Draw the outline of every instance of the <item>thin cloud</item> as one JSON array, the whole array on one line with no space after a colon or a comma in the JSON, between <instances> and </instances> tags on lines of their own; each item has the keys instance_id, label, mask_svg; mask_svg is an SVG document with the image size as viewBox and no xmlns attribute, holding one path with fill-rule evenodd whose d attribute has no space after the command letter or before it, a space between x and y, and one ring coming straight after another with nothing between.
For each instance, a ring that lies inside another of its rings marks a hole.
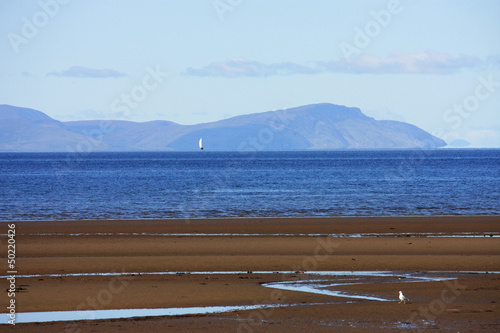
<instances>
[{"instance_id":1,"label":"thin cloud","mask_svg":"<svg viewBox=\"0 0 500 333\"><path fill-rule=\"evenodd\" d=\"M459 71L463 69L469 69L479 67L483 62L477 57L463 55L455 57L445 53L441 53L433 51L427 51L416 54L394 53L384 58L367 55L362 55L350 61L333 61L319 63L328 72L339 72L363 74L393 74L404 73L427 74L451 74Z\"/></svg>"},{"instance_id":2,"label":"thin cloud","mask_svg":"<svg viewBox=\"0 0 500 333\"><path fill-rule=\"evenodd\" d=\"M78 66L73 66L71 68L57 72L51 72L46 75L51 76L61 77L84 78L117 78L126 76L126 74L117 71L112 69L95 69L86 67Z\"/></svg>"},{"instance_id":3,"label":"thin cloud","mask_svg":"<svg viewBox=\"0 0 500 333\"><path fill-rule=\"evenodd\" d=\"M202 68L189 68L183 73L186 75L204 77L224 77L228 78L245 77L258 77L281 76L301 74L310 75L328 73L375 74L393 74L404 73L427 74L451 74L464 69L477 68L485 63L477 57L464 55L456 56L434 51L427 51L416 54L394 53L385 58L368 55L362 55L350 61L341 60L323 61L317 61L306 65L289 62L285 62L270 64L244 59L231 59L221 62L214 62Z\"/></svg>"},{"instance_id":4,"label":"thin cloud","mask_svg":"<svg viewBox=\"0 0 500 333\"><path fill-rule=\"evenodd\" d=\"M265 64L260 62L243 59L231 59L221 62L214 62L200 69L190 68L187 69L184 74L192 76L209 77L225 77L229 78L242 77L258 77L281 76L297 74L316 74L317 70L311 67L290 62L286 62L271 64Z\"/></svg>"}]
</instances>

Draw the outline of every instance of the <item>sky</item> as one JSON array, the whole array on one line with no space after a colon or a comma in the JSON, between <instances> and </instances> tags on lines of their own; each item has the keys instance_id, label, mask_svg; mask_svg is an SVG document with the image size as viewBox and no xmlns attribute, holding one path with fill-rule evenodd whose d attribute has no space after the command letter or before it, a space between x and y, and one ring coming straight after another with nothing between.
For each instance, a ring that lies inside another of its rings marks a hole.
<instances>
[{"instance_id":1,"label":"sky","mask_svg":"<svg viewBox=\"0 0 500 333\"><path fill-rule=\"evenodd\" d=\"M0 0L0 103L37 109L58 120L117 119L136 121L167 120L182 124L194 124L215 121L238 115L283 109L317 103L331 103L360 108L368 117L409 122L450 143L458 139L469 141L471 147L500 147L500 0L386 0L382 1L306 0L39 0Z\"/></svg>"}]
</instances>

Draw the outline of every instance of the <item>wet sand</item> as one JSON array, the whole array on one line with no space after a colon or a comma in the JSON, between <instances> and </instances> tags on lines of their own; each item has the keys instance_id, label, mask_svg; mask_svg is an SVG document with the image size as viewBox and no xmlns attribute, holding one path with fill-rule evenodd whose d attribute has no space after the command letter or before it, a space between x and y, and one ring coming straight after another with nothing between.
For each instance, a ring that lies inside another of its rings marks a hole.
<instances>
[{"instance_id":1,"label":"wet sand","mask_svg":"<svg viewBox=\"0 0 500 333\"><path fill-rule=\"evenodd\" d=\"M466 332L499 332L500 274L455 273L459 271L500 271L500 217L469 217L342 218L286 218L100 221L16 222L16 249L17 279L16 308L17 312L187 307L268 304L290 304L294 306L216 314L65 322L1 325L0 330L54 332L129 331L218 331L222 332L299 331L428 331L438 328ZM377 278L355 285L339 286L340 290L395 300L387 302L373 301L267 288L261 285L268 282L301 281L312 278L306 271L396 271L407 272L452 271L440 274L457 280L428 282L385 282ZM66 276L72 273L117 273L122 275L98 276ZM398 304L399 289L413 301L409 304ZM4 313L9 300L6 292L0 304ZM210 274L215 271L242 271L237 274ZM2 234L7 234L7 223L0 223ZM149 274L145 272L175 272L169 275ZM2 247L6 249L7 237L2 235ZM6 279L2 279L4 291L9 287Z\"/></svg>"}]
</instances>

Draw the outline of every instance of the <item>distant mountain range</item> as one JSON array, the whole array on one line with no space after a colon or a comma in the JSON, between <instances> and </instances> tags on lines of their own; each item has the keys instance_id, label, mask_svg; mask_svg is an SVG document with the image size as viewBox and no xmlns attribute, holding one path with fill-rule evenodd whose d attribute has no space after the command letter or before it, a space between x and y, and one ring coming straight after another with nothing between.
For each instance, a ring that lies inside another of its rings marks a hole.
<instances>
[{"instance_id":1,"label":"distant mountain range","mask_svg":"<svg viewBox=\"0 0 500 333\"><path fill-rule=\"evenodd\" d=\"M193 125L182 125L167 121L136 122L112 120L97 120L62 122L56 120L37 110L0 104L0 151L71 151L81 152L98 151L189 151L198 150L198 140L202 136L205 151L301 150L393 148L434 148L446 146L446 142L411 124L396 121L376 120L366 116L357 108L324 103L303 106L289 109L244 115L209 123Z\"/></svg>"}]
</instances>

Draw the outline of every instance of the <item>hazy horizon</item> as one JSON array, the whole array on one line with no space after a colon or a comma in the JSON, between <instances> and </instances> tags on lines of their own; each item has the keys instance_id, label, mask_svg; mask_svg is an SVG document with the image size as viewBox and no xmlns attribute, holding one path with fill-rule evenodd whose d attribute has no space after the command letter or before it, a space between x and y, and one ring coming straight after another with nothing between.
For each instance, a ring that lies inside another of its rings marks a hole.
<instances>
[{"instance_id":1,"label":"hazy horizon","mask_svg":"<svg viewBox=\"0 0 500 333\"><path fill-rule=\"evenodd\" d=\"M321 0L310 2L296 0L254 1L205 0L193 1L145 1L19 0L0 2L1 61L4 65L0 70L0 103L39 110L60 121L107 119L138 121L165 120L185 125L213 122L235 116L284 109L318 103L329 103L359 108L368 116L380 120L396 120L413 124L448 142L459 139L469 141L472 147L500 147L500 2L492 0L477 2L461 0L429 1L339 1Z\"/></svg>"}]
</instances>

